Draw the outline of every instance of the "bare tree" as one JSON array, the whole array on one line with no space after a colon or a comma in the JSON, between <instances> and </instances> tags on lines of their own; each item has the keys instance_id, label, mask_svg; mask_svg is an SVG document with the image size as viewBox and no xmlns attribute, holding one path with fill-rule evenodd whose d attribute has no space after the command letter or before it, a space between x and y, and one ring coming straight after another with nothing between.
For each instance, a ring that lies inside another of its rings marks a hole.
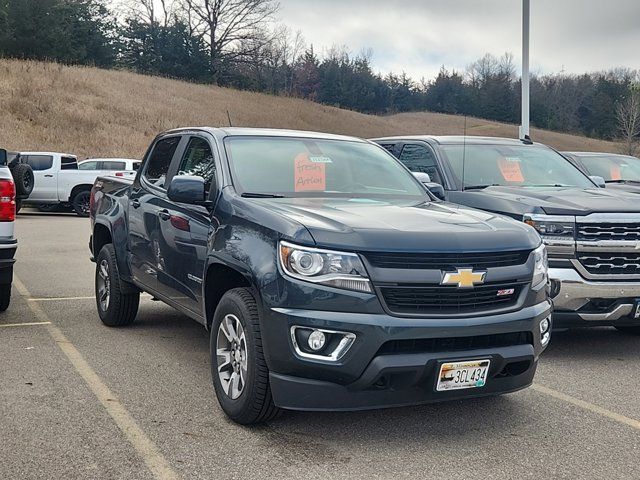
<instances>
[{"instance_id":1,"label":"bare tree","mask_svg":"<svg viewBox=\"0 0 640 480\"><path fill-rule=\"evenodd\" d=\"M216 84L219 80L221 64L223 60L231 61L244 56L252 56L246 49L259 50L271 38L264 33L279 8L279 3L273 0L183 0L183 6L192 22L194 32L200 35L209 50L212 79Z\"/></svg>"},{"instance_id":2,"label":"bare tree","mask_svg":"<svg viewBox=\"0 0 640 480\"><path fill-rule=\"evenodd\" d=\"M635 155L640 149L640 84L634 84L630 89L630 94L617 106L616 114L619 130L624 142L623 153L629 155Z\"/></svg>"}]
</instances>

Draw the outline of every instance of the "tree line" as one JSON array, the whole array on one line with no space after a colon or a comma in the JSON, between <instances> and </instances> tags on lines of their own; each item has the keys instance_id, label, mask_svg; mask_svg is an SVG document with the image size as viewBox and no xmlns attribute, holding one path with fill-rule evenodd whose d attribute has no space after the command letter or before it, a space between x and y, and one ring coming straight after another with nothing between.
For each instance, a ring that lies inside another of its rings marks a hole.
<instances>
[{"instance_id":1,"label":"tree line","mask_svg":"<svg viewBox=\"0 0 640 480\"><path fill-rule=\"evenodd\" d=\"M334 47L319 52L298 33L274 21L279 5L272 0L97 0L0 0L0 57L46 59L71 64L93 65L104 68L126 68L137 72L281 95L294 96L361 112L378 114L413 111L428 111L474 116L504 122L518 123L520 112L520 82L511 53L498 57L488 54L469 65L464 71L448 70L443 66L436 78L415 80L403 73L380 74L374 71L371 51L364 51L354 55L345 48ZM558 74L534 75L531 80L531 123L538 127L609 139L630 135L623 127L636 113L638 71L616 69L611 71L572 75ZM637 141L638 133L632 131L630 138Z\"/></svg>"}]
</instances>

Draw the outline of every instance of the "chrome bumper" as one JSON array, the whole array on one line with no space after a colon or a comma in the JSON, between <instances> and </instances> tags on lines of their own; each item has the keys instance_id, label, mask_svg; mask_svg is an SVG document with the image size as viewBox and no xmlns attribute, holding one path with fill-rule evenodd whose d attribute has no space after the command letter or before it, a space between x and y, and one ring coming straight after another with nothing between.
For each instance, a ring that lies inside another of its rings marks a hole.
<instances>
[{"instance_id":1,"label":"chrome bumper","mask_svg":"<svg viewBox=\"0 0 640 480\"><path fill-rule=\"evenodd\" d=\"M640 298L640 281L608 282L585 280L576 270L560 268L549 268L549 279L560 282L560 287L557 295L553 298L554 310L559 313L573 313L584 321L605 322L614 322L635 313L636 303L625 303L617 304L610 312L586 313L578 313L577 311L592 299Z\"/></svg>"}]
</instances>

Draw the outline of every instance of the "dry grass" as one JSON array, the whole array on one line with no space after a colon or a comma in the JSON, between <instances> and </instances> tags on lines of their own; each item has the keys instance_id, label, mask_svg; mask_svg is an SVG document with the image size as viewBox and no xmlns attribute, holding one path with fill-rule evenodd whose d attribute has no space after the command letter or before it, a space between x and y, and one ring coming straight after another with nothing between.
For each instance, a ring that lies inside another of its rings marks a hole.
<instances>
[{"instance_id":1,"label":"dry grass","mask_svg":"<svg viewBox=\"0 0 640 480\"><path fill-rule=\"evenodd\" d=\"M429 113L409 113L383 117L361 114L300 100L200 85L119 71L108 71L91 68L63 66L51 63L8 60L0 60L0 145L11 150L44 150L74 153L81 157L106 156L141 157L152 137L163 130L181 126L205 125L210 126L227 125L227 109L235 125L311 130L367 137L398 134L462 134L464 117ZM534 130L531 135L537 140L561 149L611 151L617 150L617 144L554 132ZM517 136L517 127L469 117L467 127L468 135Z\"/></svg>"}]
</instances>

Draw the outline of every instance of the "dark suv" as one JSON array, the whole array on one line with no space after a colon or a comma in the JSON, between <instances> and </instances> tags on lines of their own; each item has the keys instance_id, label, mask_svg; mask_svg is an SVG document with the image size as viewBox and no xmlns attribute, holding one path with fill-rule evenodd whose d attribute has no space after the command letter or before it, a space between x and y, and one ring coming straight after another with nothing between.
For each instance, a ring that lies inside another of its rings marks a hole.
<instances>
[{"instance_id":1,"label":"dark suv","mask_svg":"<svg viewBox=\"0 0 640 480\"><path fill-rule=\"evenodd\" d=\"M306 132L253 129L192 128L168 131L154 140L135 179L99 178L92 191L91 210L93 233L90 244L96 263L96 302L101 321L110 326L128 325L135 319L140 291L146 291L206 326L210 333L213 384L222 409L235 421L247 424L272 418L280 408L307 410L350 410L415 404L511 392L531 385L539 356L550 340L550 311L545 248L535 230L521 222L437 201L395 158L375 144L354 138Z\"/></svg>"}]
</instances>

